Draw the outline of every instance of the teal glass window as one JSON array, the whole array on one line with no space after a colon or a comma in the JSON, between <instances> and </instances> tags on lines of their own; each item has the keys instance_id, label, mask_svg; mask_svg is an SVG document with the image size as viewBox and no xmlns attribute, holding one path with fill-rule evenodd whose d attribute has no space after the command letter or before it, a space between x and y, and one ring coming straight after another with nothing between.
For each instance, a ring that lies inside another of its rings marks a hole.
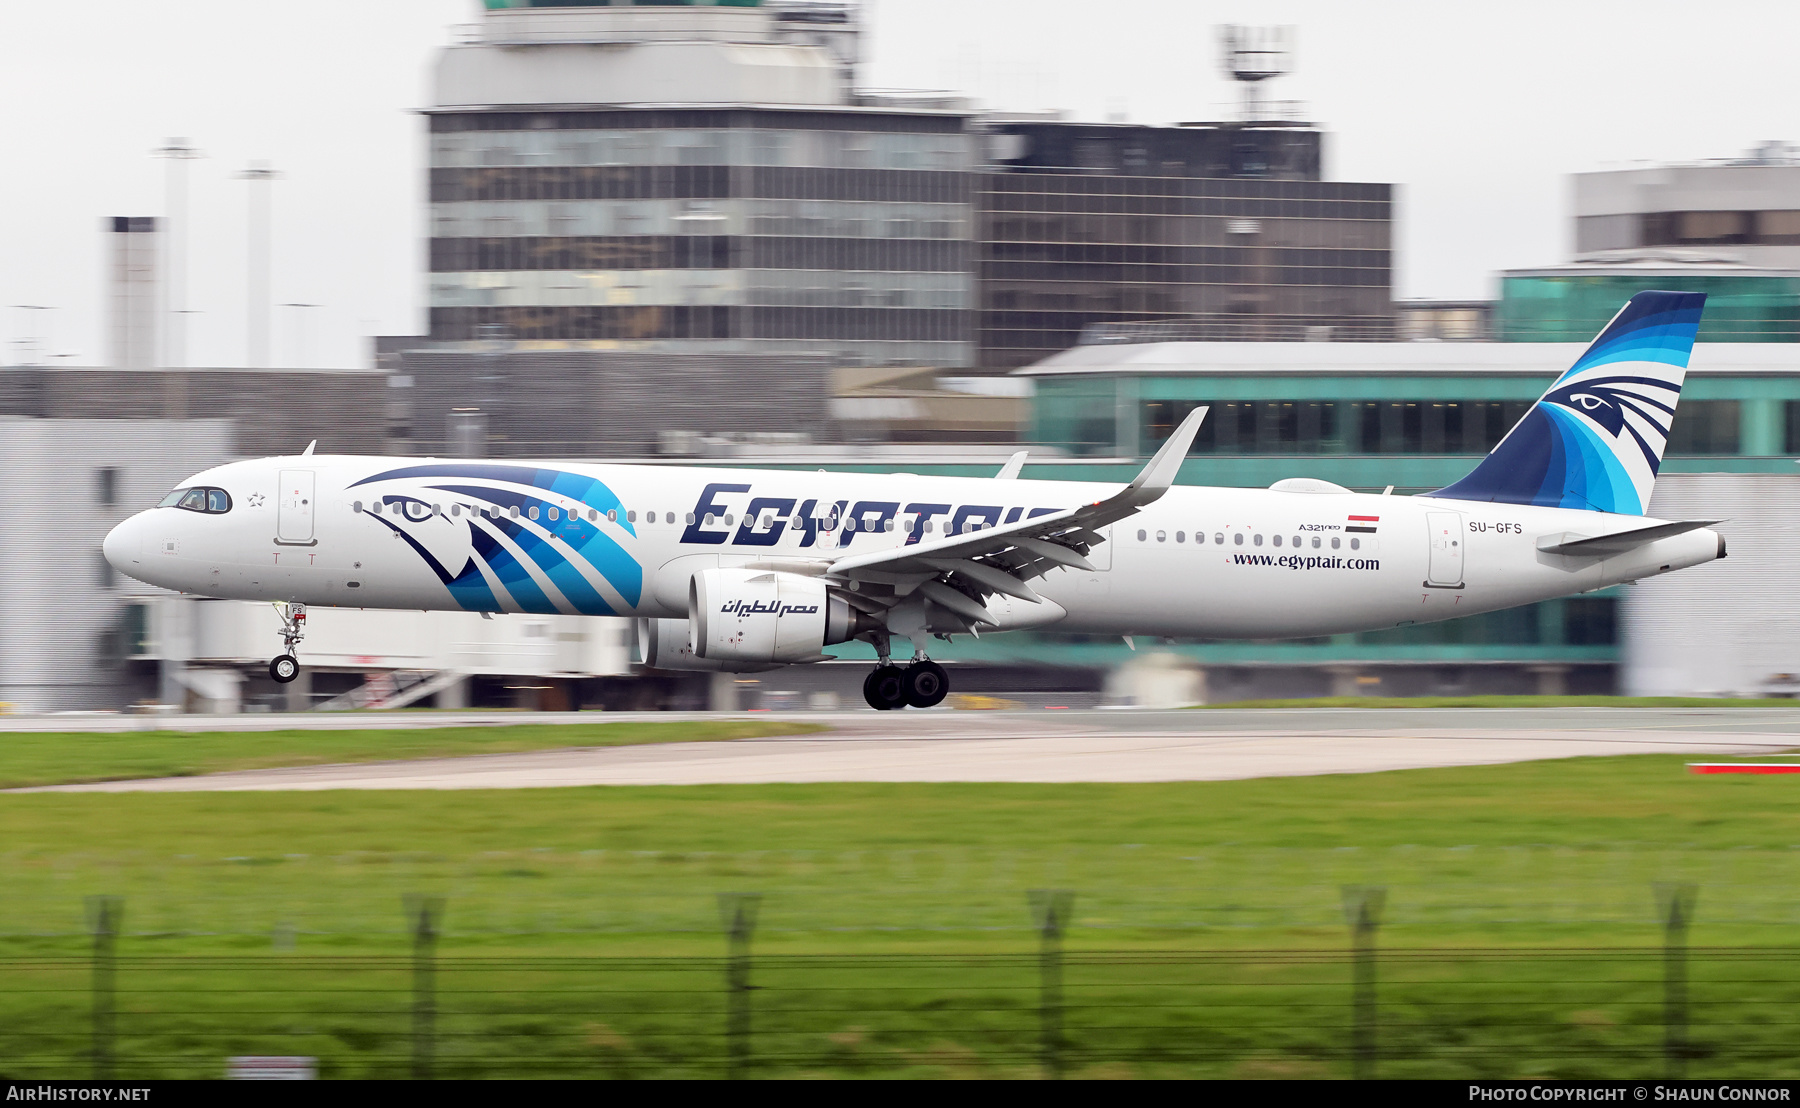
<instances>
[{"instance_id":1,"label":"teal glass window","mask_svg":"<svg viewBox=\"0 0 1800 1108\"><path fill-rule=\"evenodd\" d=\"M1506 276L1502 282L1502 298L1495 311L1495 336L1502 342L1590 342L1632 296L1651 287L1706 293L1708 297L1698 336L1700 342L1800 342L1800 279L1779 276L1685 275L1681 277L1598 273L1592 274Z\"/></svg>"},{"instance_id":2,"label":"teal glass window","mask_svg":"<svg viewBox=\"0 0 1800 1108\"><path fill-rule=\"evenodd\" d=\"M1678 405L1665 453L1669 456L1680 455L1730 455L1740 453L1740 402L1735 400L1686 400Z\"/></svg>"}]
</instances>

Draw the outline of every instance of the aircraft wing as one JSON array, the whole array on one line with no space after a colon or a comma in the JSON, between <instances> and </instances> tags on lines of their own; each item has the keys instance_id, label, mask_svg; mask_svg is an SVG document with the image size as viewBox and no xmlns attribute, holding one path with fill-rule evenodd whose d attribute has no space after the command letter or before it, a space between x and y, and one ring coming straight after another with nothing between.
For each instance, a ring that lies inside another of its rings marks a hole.
<instances>
[{"instance_id":1,"label":"aircraft wing","mask_svg":"<svg viewBox=\"0 0 1800 1108\"><path fill-rule=\"evenodd\" d=\"M1098 529L1126 518L1159 499L1171 485L1208 410L1202 406L1193 410L1131 483L1106 499L1007 524L938 537L895 549L843 557L830 564L828 576L851 582L866 581L899 588L895 598L915 590L971 626L993 622L983 603L996 592L1034 603L1041 600L1027 582L1057 568L1094 569L1085 556L1104 539ZM872 596L865 598L872 608L888 606Z\"/></svg>"}]
</instances>

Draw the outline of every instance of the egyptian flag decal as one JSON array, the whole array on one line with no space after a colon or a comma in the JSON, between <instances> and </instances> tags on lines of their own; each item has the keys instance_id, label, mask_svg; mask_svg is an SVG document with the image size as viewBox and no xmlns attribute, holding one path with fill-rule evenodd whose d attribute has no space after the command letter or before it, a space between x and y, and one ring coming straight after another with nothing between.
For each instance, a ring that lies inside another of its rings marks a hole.
<instances>
[{"instance_id":1,"label":"egyptian flag decal","mask_svg":"<svg viewBox=\"0 0 1800 1108\"><path fill-rule=\"evenodd\" d=\"M1346 526L1344 530L1348 533L1360 533L1373 534L1377 533L1378 516L1350 515Z\"/></svg>"}]
</instances>

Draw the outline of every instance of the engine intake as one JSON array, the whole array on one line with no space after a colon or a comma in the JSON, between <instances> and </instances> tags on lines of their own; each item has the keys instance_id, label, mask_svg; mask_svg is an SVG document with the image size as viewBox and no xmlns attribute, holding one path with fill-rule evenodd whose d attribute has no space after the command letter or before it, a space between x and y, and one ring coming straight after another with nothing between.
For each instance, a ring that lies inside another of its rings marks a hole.
<instances>
[{"instance_id":1,"label":"engine intake","mask_svg":"<svg viewBox=\"0 0 1800 1108\"><path fill-rule=\"evenodd\" d=\"M774 571L722 568L705 570L691 578L689 589L689 650L694 657L713 663L785 664L817 659L824 646L844 642L878 626L873 618L851 607L819 578Z\"/></svg>"}]
</instances>

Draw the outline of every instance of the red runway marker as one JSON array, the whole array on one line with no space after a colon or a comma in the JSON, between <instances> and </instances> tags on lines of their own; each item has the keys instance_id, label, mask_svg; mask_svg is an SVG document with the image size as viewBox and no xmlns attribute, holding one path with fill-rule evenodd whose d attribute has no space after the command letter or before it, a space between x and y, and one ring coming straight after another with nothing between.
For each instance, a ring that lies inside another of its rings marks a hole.
<instances>
[{"instance_id":1,"label":"red runway marker","mask_svg":"<svg viewBox=\"0 0 1800 1108\"><path fill-rule=\"evenodd\" d=\"M1699 774L1718 774L1729 773L1752 774L1789 774L1800 773L1800 763L1688 763L1691 772Z\"/></svg>"}]
</instances>

